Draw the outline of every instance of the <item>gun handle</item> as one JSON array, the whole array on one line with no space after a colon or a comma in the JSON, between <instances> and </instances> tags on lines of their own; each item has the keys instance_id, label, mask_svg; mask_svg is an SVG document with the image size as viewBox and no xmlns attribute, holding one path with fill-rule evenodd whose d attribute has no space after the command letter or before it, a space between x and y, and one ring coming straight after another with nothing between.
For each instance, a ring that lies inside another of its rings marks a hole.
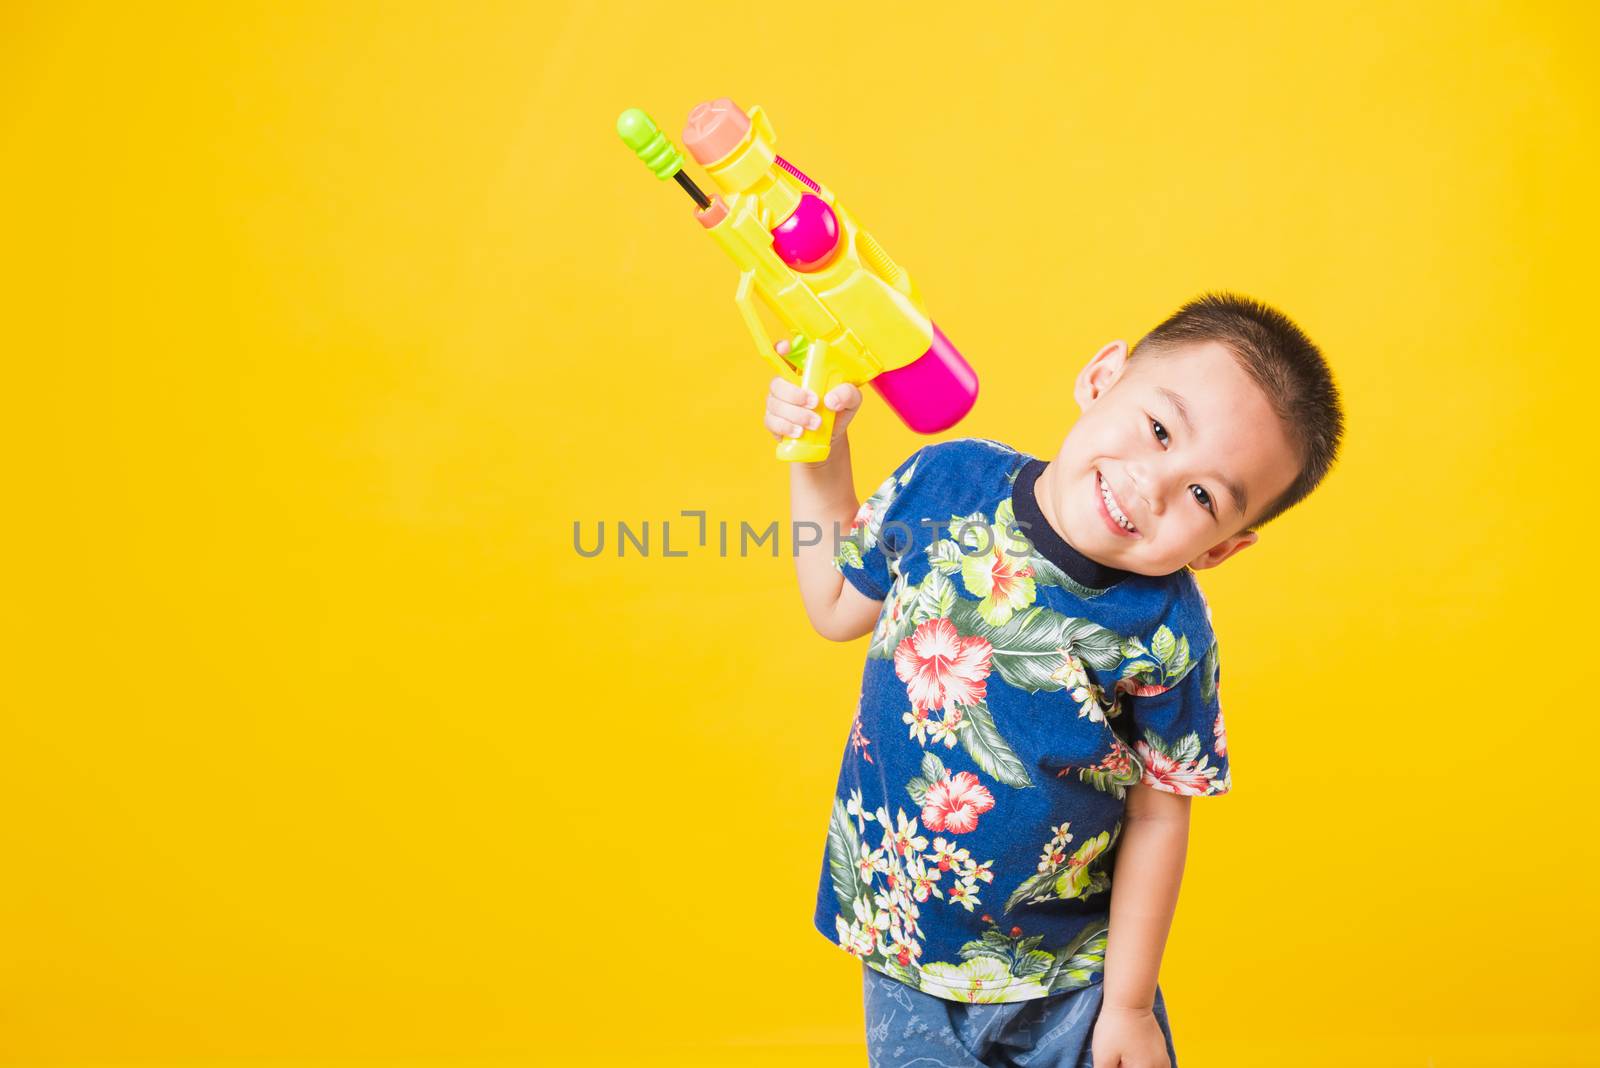
<instances>
[{"instance_id":1,"label":"gun handle","mask_svg":"<svg viewBox=\"0 0 1600 1068\"><path fill-rule=\"evenodd\" d=\"M841 373L827 357L827 344L821 340L812 340L807 350L803 375L800 384L818 397L819 401L816 411L820 418L820 425L816 429L806 430L797 438L787 438L778 443L776 450L777 459L788 462L820 462L827 459L831 451L831 442L836 413L823 405L822 400L830 390L844 380Z\"/></svg>"}]
</instances>

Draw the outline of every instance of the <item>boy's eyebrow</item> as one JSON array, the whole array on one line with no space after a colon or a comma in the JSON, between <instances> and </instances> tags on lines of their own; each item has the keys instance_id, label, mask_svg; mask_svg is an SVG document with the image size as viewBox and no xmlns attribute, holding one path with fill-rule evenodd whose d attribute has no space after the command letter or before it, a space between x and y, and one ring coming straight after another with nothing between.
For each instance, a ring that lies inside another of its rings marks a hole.
<instances>
[{"instance_id":1,"label":"boy's eyebrow","mask_svg":"<svg viewBox=\"0 0 1600 1068\"><path fill-rule=\"evenodd\" d=\"M1158 392L1171 403L1190 434L1194 434L1194 428L1183 399L1180 395L1163 387L1157 387ZM1223 483L1240 514L1247 514L1247 495L1243 486L1235 481L1223 478Z\"/></svg>"}]
</instances>

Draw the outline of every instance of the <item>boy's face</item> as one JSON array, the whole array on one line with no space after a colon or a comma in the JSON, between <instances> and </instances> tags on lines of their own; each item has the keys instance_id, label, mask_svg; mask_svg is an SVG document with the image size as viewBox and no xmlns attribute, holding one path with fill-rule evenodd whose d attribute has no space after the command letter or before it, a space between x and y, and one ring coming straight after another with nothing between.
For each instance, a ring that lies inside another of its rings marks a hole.
<instances>
[{"instance_id":1,"label":"boy's face","mask_svg":"<svg viewBox=\"0 0 1600 1068\"><path fill-rule=\"evenodd\" d=\"M1102 564L1145 575L1169 575L1187 565L1196 569L1213 567L1258 539L1244 528L1294 482L1301 468L1292 444L1262 391L1220 342L1195 343L1161 352L1148 351L1130 362L1125 344L1117 341L1101 350L1079 373L1074 393L1084 413L1071 429L1036 491L1041 505L1072 547ZM1118 509L1134 528L1129 530L1113 518ZM1116 503L1113 509L1101 497L1107 485Z\"/></svg>"}]
</instances>

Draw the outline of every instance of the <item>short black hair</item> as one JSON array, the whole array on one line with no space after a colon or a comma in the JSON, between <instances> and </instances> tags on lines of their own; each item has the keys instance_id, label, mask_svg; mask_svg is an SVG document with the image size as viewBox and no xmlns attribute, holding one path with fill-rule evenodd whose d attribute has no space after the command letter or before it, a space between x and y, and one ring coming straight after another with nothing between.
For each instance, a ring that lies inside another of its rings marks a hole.
<instances>
[{"instance_id":1,"label":"short black hair","mask_svg":"<svg viewBox=\"0 0 1600 1068\"><path fill-rule=\"evenodd\" d=\"M1320 484L1335 462L1343 436L1345 423L1339 392L1319 348L1284 313L1251 298L1227 292L1211 292L1191 300L1143 337L1130 352L1130 358L1148 350L1167 351L1180 345L1213 341L1226 346L1263 392L1300 454L1301 471L1285 492L1263 509L1247 529L1258 529L1305 498Z\"/></svg>"}]
</instances>

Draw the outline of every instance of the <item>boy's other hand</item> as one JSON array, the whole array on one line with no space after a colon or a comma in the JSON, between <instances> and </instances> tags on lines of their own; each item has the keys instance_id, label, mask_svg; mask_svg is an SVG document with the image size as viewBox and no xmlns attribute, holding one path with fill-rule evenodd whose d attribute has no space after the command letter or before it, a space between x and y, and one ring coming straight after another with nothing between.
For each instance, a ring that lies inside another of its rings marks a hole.
<instances>
[{"instance_id":1,"label":"boy's other hand","mask_svg":"<svg viewBox=\"0 0 1600 1068\"><path fill-rule=\"evenodd\" d=\"M1168 1055L1162 1030L1152 1010L1125 1008L1103 1003L1091 1037L1092 1062L1098 1068L1170 1068L1171 1060Z\"/></svg>"},{"instance_id":2,"label":"boy's other hand","mask_svg":"<svg viewBox=\"0 0 1600 1068\"><path fill-rule=\"evenodd\" d=\"M781 377L773 377L767 397L764 424L777 440L799 436L803 430L815 429L821 422L815 410L819 400L814 393ZM845 433L861 404L863 396L854 385L843 383L830 390L821 402L836 413L831 440L836 443Z\"/></svg>"}]
</instances>

